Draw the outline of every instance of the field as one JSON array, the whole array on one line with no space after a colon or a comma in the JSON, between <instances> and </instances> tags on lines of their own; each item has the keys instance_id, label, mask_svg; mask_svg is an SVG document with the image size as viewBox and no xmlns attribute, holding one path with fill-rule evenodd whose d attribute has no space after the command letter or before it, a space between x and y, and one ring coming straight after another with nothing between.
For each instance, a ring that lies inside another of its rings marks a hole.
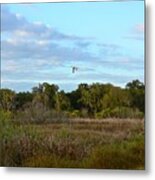
<instances>
[{"instance_id":1,"label":"field","mask_svg":"<svg viewBox=\"0 0 155 180\"><path fill-rule=\"evenodd\" d=\"M145 99L145 71L144 62L145 58L144 35L145 29L144 14L144 7L145 3L143 1L126 3L120 2L114 3L95 2L71 3L47 3L49 4L32 3L29 8L23 4L3 4L1 10L2 29L1 53L2 61L0 95L0 166L9 167L28 167L59 168L116 169L145 170ZM34 9L38 10L34 13Z\"/></svg>"},{"instance_id":2,"label":"field","mask_svg":"<svg viewBox=\"0 0 155 180\"><path fill-rule=\"evenodd\" d=\"M7 121L2 121L3 129L1 133L1 166L10 166L35 167L74 168L117 169L144 169L145 159L144 130L144 120L140 119L99 119L101 120L93 119L83 119L70 119L69 121L61 123L33 124L20 124Z\"/></svg>"}]
</instances>

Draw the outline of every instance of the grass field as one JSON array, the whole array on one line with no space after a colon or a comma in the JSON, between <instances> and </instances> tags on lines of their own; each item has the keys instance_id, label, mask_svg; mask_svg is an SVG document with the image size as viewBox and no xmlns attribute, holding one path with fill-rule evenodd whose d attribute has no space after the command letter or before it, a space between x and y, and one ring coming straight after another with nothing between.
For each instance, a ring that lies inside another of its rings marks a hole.
<instances>
[{"instance_id":1,"label":"grass field","mask_svg":"<svg viewBox=\"0 0 155 180\"><path fill-rule=\"evenodd\" d=\"M44 167L67 168L93 168L100 169L98 168L107 169L144 169L145 159L144 130L144 120L136 119L105 119L101 120L91 119L73 119L65 123L37 124L30 124L24 125L7 122L3 122L3 130L1 133L1 166L16 166L29 167Z\"/></svg>"}]
</instances>

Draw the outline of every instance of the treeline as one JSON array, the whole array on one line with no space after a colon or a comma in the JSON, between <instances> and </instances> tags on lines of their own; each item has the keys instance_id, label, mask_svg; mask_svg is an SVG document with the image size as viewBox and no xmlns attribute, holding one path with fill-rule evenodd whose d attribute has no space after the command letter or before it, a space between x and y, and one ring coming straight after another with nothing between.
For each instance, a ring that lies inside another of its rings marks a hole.
<instances>
[{"instance_id":1,"label":"treeline","mask_svg":"<svg viewBox=\"0 0 155 180\"><path fill-rule=\"evenodd\" d=\"M45 121L50 121L53 119L64 119L68 117L73 118L79 117L86 118L108 118L112 117L119 118L143 118L145 111L145 85L138 80L134 80L126 84L125 88L118 87L111 84L104 84L98 83L88 84L84 83L79 85L77 89L71 92L65 92L62 90L60 91L58 86L54 84L50 84L46 82L38 85L37 87L33 87L31 92L21 92L17 93L9 89L0 89L0 107L1 111L10 112L18 118L24 121L36 121L40 122Z\"/></svg>"}]
</instances>

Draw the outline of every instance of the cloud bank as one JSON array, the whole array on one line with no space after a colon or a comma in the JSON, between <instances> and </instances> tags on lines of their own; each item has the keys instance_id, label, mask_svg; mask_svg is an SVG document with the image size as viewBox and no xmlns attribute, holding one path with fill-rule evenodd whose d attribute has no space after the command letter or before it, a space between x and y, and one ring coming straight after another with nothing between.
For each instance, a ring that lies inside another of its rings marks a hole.
<instances>
[{"instance_id":1,"label":"cloud bank","mask_svg":"<svg viewBox=\"0 0 155 180\"><path fill-rule=\"evenodd\" d=\"M11 12L9 8L3 5L1 9L1 60L2 82L2 87L11 87L20 90L30 89L35 84L46 81L50 83L55 83L68 90L78 84L82 82L110 82L123 84L131 79L138 78L143 78L143 73L144 65L140 62L145 61L141 58L139 59L123 53L123 47L116 43L98 42L95 38L83 37L77 35L72 32L67 34L62 32L51 25L47 25L42 22L31 22L27 20L28 19L20 14ZM141 38L144 32L144 28L143 24L137 24L133 29L133 35L129 38ZM75 66L74 65L79 67L78 73L74 75L71 72L71 66ZM140 69L140 74L136 73L137 69ZM91 50L96 48L95 52ZM131 71L135 73L134 77Z\"/></svg>"}]
</instances>

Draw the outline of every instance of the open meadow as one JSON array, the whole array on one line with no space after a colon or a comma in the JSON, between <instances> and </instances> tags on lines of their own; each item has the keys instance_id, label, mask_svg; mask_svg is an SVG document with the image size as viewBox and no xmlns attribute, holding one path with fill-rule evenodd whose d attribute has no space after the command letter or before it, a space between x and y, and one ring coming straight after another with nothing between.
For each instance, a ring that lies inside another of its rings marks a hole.
<instances>
[{"instance_id":1,"label":"open meadow","mask_svg":"<svg viewBox=\"0 0 155 180\"><path fill-rule=\"evenodd\" d=\"M119 169L144 169L145 157L144 132L144 120L140 119L98 119L84 119L81 118L77 119L71 119L65 122L41 124L27 124L13 123L8 120L1 121L1 125L3 125L3 130L1 133L1 166L28 167L43 167L66 168L74 168Z\"/></svg>"}]
</instances>

